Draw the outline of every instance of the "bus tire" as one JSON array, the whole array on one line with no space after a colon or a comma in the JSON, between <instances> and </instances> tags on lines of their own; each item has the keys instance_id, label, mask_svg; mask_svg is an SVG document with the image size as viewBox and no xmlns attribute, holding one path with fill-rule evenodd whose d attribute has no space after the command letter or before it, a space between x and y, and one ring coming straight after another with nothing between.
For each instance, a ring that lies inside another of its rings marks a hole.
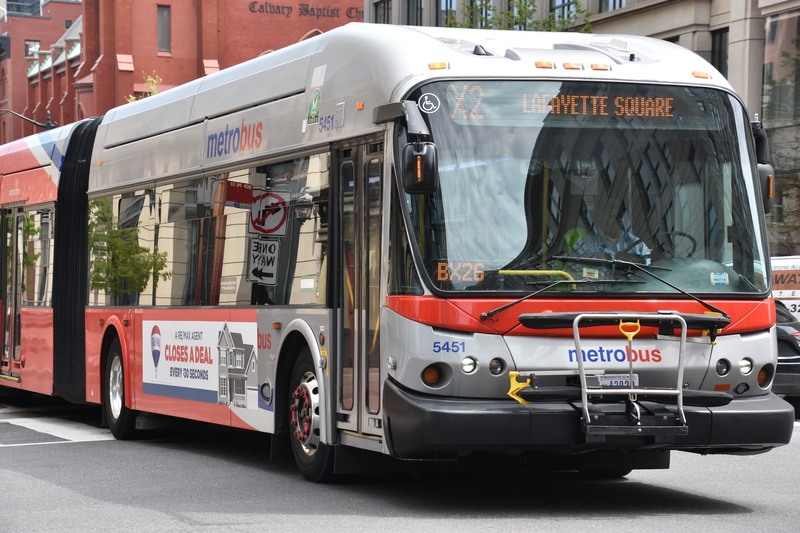
<instances>
[{"instance_id":1,"label":"bus tire","mask_svg":"<svg viewBox=\"0 0 800 533\"><path fill-rule=\"evenodd\" d=\"M305 479L314 482L327 482L333 478L333 464L334 448L321 442L320 435L320 413L319 390L316 373L309 348L305 346L299 353L292 372L289 391L288 412L289 438L293 455L299 471Z\"/></svg>"},{"instance_id":2,"label":"bus tire","mask_svg":"<svg viewBox=\"0 0 800 533\"><path fill-rule=\"evenodd\" d=\"M132 439L135 435L135 427L136 413L125 406L125 382L124 367L121 346L119 340L115 338L109 348L105 377L105 391L104 406L107 423L112 434L116 439L123 440Z\"/></svg>"}]
</instances>

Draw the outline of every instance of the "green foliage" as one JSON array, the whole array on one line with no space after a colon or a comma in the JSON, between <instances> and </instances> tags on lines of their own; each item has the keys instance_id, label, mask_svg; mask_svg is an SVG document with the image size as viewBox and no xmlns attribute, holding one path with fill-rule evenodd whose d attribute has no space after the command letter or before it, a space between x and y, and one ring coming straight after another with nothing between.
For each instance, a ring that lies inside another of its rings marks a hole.
<instances>
[{"instance_id":1,"label":"green foliage","mask_svg":"<svg viewBox=\"0 0 800 533\"><path fill-rule=\"evenodd\" d=\"M488 28L506 30L537 31L558 32L572 31L583 21L579 31L583 33L591 33L591 23L588 19L595 13L583 8L580 0L575 0L574 4L575 8L566 17L560 16L553 12L549 13L547 17L539 19L535 18L537 10L534 0L511 0L508 11L499 9L489 0L477 0L471 4L467 3L463 5L462 12L463 22L459 22L455 13L450 13L449 17L448 26L467 28Z\"/></svg>"},{"instance_id":2,"label":"green foliage","mask_svg":"<svg viewBox=\"0 0 800 533\"><path fill-rule=\"evenodd\" d=\"M23 234L22 255L22 269L19 275L22 282L22 292L27 291L28 287L25 285L24 280L26 269L35 265L41 254L28 252L28 244L32 237L37 236L41 231L41 227L36 225L33 213L24 213L23 225L22 230ZM6 248L6 256L7 264L10 265L12 261L12 246L9 244ZM7 223L7 237L6 242L8 243L11 237L13 228L13 222ZM7 287L10 287L11 279L7 277Z\"/></svg>"},{"instance_id":3,"label":"green foliage","mask_svg":"<svg viewBox=\"0 0 800 533\"><path fill-rule=\"evenodd\" d=\"M144 291L151 280L154 293L159 281L170 279L172 274L166 270L167 252L158 252L157 248L151 253L147 248L140 246L138 241L139 227L119 229L108 198L90 200L89 233L90 273L90 289L104 291L109 295L127 294Z\"/></svg>"},{"instance_id":4,"label":"green foliage","mask_svg":"<svg viewBox=\"0 0 800 533\"><path fill-rule=\"evenodd\" d=\"M141 96L137 97L133 95L128 95L126 99L128 103L134 102L134 101L158 94L158 90L157 88L158 84L162 83L162 78L157 75L154 70L152 75L148 75L143 72L143 77L145 81L145 84L148 88L148 92Z\"/></svg>"}]
</instances>

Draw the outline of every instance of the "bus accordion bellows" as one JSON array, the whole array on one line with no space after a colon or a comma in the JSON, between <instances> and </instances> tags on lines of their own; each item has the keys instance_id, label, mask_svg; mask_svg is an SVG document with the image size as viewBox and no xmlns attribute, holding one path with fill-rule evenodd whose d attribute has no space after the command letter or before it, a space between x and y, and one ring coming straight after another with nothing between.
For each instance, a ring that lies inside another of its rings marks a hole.
<instances>
[{"instance_id":1,"label":"bus accordion bellows","mask_svg":"<svg viewBox=\"0 0 800 533\"><path fill-rule=\"evenodd\" d=\"M668 468L670 452L755 454L790 442L794 409L770 391L776 367L775 321L764 213L769 210L772 173L765 136L724 78L698 55L673 44L642 37L352 24L113 110L104 115L0 146L0 193L7 279L2 315L4 336L0 386L62 396L72 402L102 404L105 421L118 439L133 437L142 413L155 413L272 433L274 443L287 442L304 477L321 482L338 473L455 464L524 469L569 469L600 477L620 477L637 468Z\"/></svg>"}]
</instances>

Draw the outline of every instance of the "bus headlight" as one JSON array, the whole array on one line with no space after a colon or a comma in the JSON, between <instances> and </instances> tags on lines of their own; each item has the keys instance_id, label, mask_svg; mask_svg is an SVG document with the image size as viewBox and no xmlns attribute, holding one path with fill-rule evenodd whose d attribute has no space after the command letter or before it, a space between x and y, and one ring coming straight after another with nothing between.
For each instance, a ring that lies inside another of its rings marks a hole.
<instances>
[{"instance_id":1,"label":"bus headlight","mask_svg":"<svg viewBox=\"0 0 800 533\"><path fill-rule=\"evenodd\" d=\"M752 360L748 358L743 358L739 363L739 370L742 375L748 375L752 372L754 368L754 364Z\"/></svg>"},{"instance_id":2,"label":"bus headlight","mask_svg":"<svg viewBox=\"0 0 800 533\"><path fill-rule=\"evenodd\" d=\"M503 360L499 358L495 358L491 360L489 366L489 370L491 374L496 376L502 374L505 370L505 364Z\"/></svg>"},{"instance_id":3,"label":"bus headlight","mask_svg":"<svg viewBox=\"0 0 800 533\"><path fill-rule=\"evenodd\" d=\"M468 375L472 374L478 370L479 364L478 360L472 356L468 356L461 360L461 371Z\"/></svg>"},{"instance_id":4,"label":"bus headlight","mask_svg":"<svg viewBox=\"0 0 800 533\"><path fill-rule=\"evenodd\" d=\"M731 368L730 362L725 359L719 359L716 364L716 373L720 376L724 376L728 374Z\"/></svg>"}]
</instances>

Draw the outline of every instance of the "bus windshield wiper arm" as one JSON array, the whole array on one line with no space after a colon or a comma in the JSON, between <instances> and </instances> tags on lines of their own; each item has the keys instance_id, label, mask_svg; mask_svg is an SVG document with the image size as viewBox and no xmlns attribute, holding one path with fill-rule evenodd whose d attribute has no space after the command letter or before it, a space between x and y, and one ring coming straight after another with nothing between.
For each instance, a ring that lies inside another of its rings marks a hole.
<instances>
[{"instance_id":1,"label":"bus windshield wiper arm","mask_svg":"<svg viewBox=\"0 0 800 533\"><path fill-rule=\"evenodd\" d=\"M558 285L567 284L615 284L638 283L644 283L644 282L633 280L614 280L592 279L583 279L579 280L559 280L552 282L532 282L532 284L547 284L546 286L538 290L519 299L487 312L481 314L479 319L485 320L519 303L550 289Z\"/></svg>"},{"instance_id":2,"label":"bus windshield wiper arm","mask_svg":"<svg viewBox=\"0 0 800 533\"><path fill-rule=\"evenodd\" d=\"M618 266L625 266L634 268L659 281L679 292L684 295L689 297L696 301L711 311L719 314L729 319L729 315L720 309L704 301L698 297L670 283L649 271L647 268L665 270L671 271L672 269L650 265L644 265L627 261L606 259L602 258L574 257L568 256L553 256L552 259L557 259L578 262L600 263Z\"/></svg>"}]
</instances>

